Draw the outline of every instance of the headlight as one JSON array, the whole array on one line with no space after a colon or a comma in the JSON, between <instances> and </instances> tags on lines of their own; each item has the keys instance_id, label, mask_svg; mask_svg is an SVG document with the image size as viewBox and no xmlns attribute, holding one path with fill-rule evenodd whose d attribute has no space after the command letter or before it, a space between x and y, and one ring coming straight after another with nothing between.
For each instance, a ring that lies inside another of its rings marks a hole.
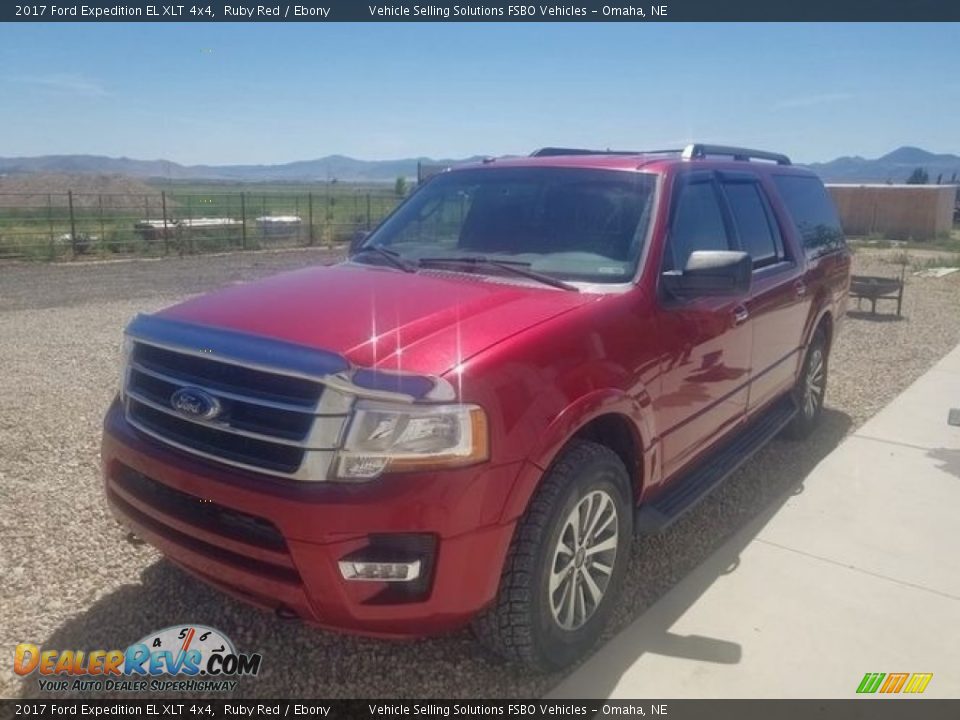
<instances>
[{"instance_id":1,"label":"headlight","mask_svg":"<svg viewBox=\"0 0 960 720\"><path fill-rule=\"evenodd\" d=\"M489 445L486 415L482 409L473 405L399 405L362 401L357 403L337 465L337 477L344 479L371 479L385 472L438 469L464 466L488 460Z\"/></svg>"}]
</instances>

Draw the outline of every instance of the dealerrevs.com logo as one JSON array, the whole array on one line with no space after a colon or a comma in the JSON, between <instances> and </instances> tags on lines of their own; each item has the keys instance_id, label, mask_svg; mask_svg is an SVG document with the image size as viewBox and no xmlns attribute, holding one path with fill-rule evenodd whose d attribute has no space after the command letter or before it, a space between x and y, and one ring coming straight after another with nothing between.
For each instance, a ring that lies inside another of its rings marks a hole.
<instances>
[{"instance_id":1,"label":"dealerrevs.com logo","mask_svg":"<svg viewBox=\"0 0 960 720\"><path fill-rule=\"evenodd\" d=\"M53 692L72 691L156 692L161 691L193 692L198 691L229 691L235 688L239 677L258 675L262 659L262 655L238 653L230 639L216 629L201 625L172 626L148 635L123 650L62 650L41 648L34 644L22 643L15 648L14 671L23 677L37 672L40 690Z\"/></svg>"}]
</instances>

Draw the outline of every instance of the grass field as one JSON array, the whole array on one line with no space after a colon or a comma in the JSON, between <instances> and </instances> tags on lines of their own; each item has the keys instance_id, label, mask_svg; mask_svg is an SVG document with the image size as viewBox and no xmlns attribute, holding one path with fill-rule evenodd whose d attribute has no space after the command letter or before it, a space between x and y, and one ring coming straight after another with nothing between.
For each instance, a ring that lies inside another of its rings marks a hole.
<instances>
[{"instance_id":1,"label":"grass field","mask_svg":"<svg viewBox=\"0 0 960 720\"><path fill-rule=\"evenodd\" d=\"M359 229L369 229L391 211L400 200L392 186L339 183L284 183L162 182L140 185L139 191L116 193L62 192L0 193L0 258L55 259L90 256L101 257L122 254L154 255L262 248L271 246L330 245L348 241ZM168 231L144 232L133 227L142 220L168 223ZM236 222L218 227L196 227L200 218L229 219ZM300 220L286 225L257 221L260 217L292 216Z\"/></svg>"},{"instance_id":2,"label":"grass field","mask_svg":"<svg viewBox=\"0 0 960 720\"><path fill-rule=\"evenodd\" d=\"M390 184L312 183L252 183L176 181L132 182L115 186L123 192L92 192L75 178L80 188L53 184L50 192L34 190L23 193L7 193L0 187L0 258L48 260L75 258L196 253L284 246L330 246L348 241L359 230L372 228L401 201ZM950 236L923 242L899 242L880 236L850 239L852 247L919 249L960 253L960 229L954 229ZM166 217L169 231L151 236L135 229L135 224L143 220L163 221ZM281 228L256 220L263 216L294 216L301 222ZM200 218L222 218L237 221L222 227L191 227ZM73 190L72 206L66 190Z\"/></svg>"},{"instance_id":3,"label":"grass field","mask_svg":"<svg viewBox=\"0 0 960 720\"><path fill-rule=\"evenodd\" d=\"M848 243L855 248L867 248L880 250L889 249L895 249L907 252L912 250L927 251L935 251L945 253L960 253L960 225L955 225L950 233L946 233L939 237L923 241L890 239L880 234L862 237L848 237Z\"/></svg>"}]
</instances>

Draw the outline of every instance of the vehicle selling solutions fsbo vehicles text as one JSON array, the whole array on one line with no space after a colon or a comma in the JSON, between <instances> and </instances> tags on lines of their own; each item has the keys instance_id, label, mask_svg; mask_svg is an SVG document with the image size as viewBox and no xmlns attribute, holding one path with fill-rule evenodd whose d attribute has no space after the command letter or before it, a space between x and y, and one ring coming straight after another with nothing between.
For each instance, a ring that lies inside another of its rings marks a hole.
<instances>
[{"instance_id":1,"label":"vehicle selling solutions fsbo vehicles text","mask_svg":"<svg viewBox=\"0 0 960 720\"><path fill-rule=\"evenodd\" d=\"M423 5L368 5L368 11L371 17L416 18L487 17L586 17L589 11L584 7L569 5L510 5L503 7L492 7L463 5L445 6Z\"/></svg>"}]
</instances>

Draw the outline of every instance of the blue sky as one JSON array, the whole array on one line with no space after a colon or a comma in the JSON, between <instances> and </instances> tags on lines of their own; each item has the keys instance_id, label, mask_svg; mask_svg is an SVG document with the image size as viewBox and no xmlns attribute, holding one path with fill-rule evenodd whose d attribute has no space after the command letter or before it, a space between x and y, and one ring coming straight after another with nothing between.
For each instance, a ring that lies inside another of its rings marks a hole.
<instances>
[{"instance_id":1,"label":"blue sky","mask_svg":"<svg viewBox=\"0 0 960 720\"><path fill-rule=\"evenodd\" d=\"M690 139L741 144L784 151L806 163L854 153L873 158L906 143L939 152L960 152L960 28L956 25L795 25L558 23L554 24L387 23L369 24L144 24L0 24L0 156L84 153L197 163L278 163L338 153L369 159L523 153L543 145L639 148L681 144Z\"/></svg>"}]
</instances>

